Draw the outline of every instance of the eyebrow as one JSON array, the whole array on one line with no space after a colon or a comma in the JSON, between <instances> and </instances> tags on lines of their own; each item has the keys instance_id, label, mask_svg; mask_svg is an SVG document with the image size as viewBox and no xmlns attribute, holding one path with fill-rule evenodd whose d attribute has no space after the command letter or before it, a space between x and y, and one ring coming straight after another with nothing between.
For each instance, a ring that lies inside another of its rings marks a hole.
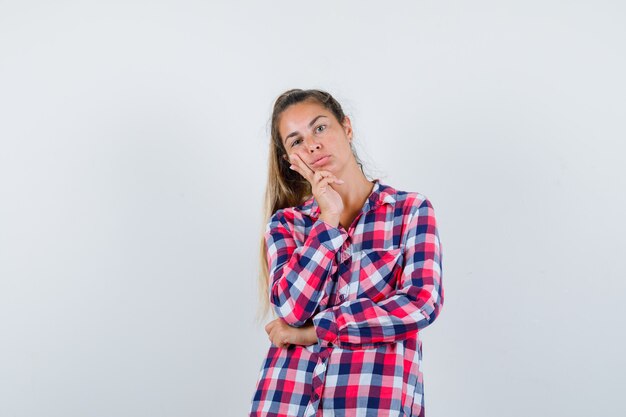
<instances>
[{"instance_id":1,"label":"eyebrow","mask_svg":"<svg viewBox=\"0 0 626 417\"><path fill-rule=\"evenodd\" d=\"M285 145L287 141L290 137L298 135L298 133L299 132L295 131L287 135L283 141L283 145ZM324 117L328 117L323 115L319 115L309 122L308 127L310 128L319 118Z\"/></svg>"}]
</instances>

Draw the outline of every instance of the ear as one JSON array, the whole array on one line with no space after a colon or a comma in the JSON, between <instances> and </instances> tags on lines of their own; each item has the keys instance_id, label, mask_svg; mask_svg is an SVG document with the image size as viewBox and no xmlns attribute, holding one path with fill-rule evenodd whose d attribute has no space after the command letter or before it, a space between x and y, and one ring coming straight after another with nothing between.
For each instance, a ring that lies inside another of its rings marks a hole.
<instances>
[{"instance_id":1,"label":"ear","mask_svg":"<svg viewBox=\"0 0 626 417\"><path fill-rule=\"evenodd\" d=\"M345 116L343 121L342 126L350 142L352 139L353 132L352 130L351 121L349 117L347 116Z\"/></svg>"}]
</instances>

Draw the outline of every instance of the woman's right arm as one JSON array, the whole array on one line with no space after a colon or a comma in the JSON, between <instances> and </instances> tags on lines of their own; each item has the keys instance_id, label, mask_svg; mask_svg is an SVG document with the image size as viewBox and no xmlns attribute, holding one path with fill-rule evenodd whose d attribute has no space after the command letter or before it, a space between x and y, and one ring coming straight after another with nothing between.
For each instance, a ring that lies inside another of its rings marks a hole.
<instances>
[{"instance_id":1,"label":"woman's right arm","mask_svg":"<svg viewBox=\"0 0 626 417\"><path fill-rule=\"evenodd\" d=\"M299 247L293 237L294 219L294 213L290 210L280 209L270 218L265 231L265 239L267 246L267 259L269 270L269 297L275 312L291 326L300 327L314 314L323 296L336 254L348 236L346 231L334 226L334 220L320 216L313 224L304 242Z\"/></svg>"}]
</instances>

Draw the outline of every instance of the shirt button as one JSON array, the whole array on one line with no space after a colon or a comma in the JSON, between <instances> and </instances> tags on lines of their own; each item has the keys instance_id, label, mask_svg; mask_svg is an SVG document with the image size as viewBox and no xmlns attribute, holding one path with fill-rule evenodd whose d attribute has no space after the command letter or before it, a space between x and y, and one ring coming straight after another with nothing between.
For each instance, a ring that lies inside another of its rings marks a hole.
<instances>
[{"instance_id":1,"label":"shirt button","mask_svg":"<svg viewBox=\"0 0 626 417\"><path fill-rule=\"evenodd\" d=\"M345 300L345 296L344 294L340 294L339 298L341 300L339 301L343 301Z\"/></svg>"}]
</instances>

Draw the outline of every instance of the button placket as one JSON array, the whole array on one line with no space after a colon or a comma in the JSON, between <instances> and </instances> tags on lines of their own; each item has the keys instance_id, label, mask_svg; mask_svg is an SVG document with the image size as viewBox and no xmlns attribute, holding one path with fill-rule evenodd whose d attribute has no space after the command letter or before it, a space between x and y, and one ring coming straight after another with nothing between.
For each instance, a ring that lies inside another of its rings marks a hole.
<instances>
[{"instance_id":1,"label":"button placket","mask_svg":"<svg viewBox=\"0 0 626 417\"><path fill-rule=\"evenodd\" d=\"M312 387L312 393L310 402L305 413L306 416L312 416L316 415L319 408L325 381L328 359L332 350L327 348L321 350L318 354L318 362L313 370Z\"/></svg>"},{"instance_id":2,"label":"button placket","mask_svg":"<svg viewBox=\"0 0 626 417\"><path fill-rule=\"evenodd\" d=\"M346 239L346 240L342 246L340 252L340 262L344 262L349 259L352 255L352 246L349 239Z\"/></svg>"},{"instance_id":3,"label":"button placket","mask_svg":"<svg viewBox=\"0 0 626 417\"><path fill-rule=\"evenodd\" d=\"M339 280L339 284L337 288L337 294L336 299L340 304L347 299L350 291L350 287L349 287L352 276L353 253L352 246L347 240L340 252L341 267L342 273Z\"/></svg>"}]
</instances>

